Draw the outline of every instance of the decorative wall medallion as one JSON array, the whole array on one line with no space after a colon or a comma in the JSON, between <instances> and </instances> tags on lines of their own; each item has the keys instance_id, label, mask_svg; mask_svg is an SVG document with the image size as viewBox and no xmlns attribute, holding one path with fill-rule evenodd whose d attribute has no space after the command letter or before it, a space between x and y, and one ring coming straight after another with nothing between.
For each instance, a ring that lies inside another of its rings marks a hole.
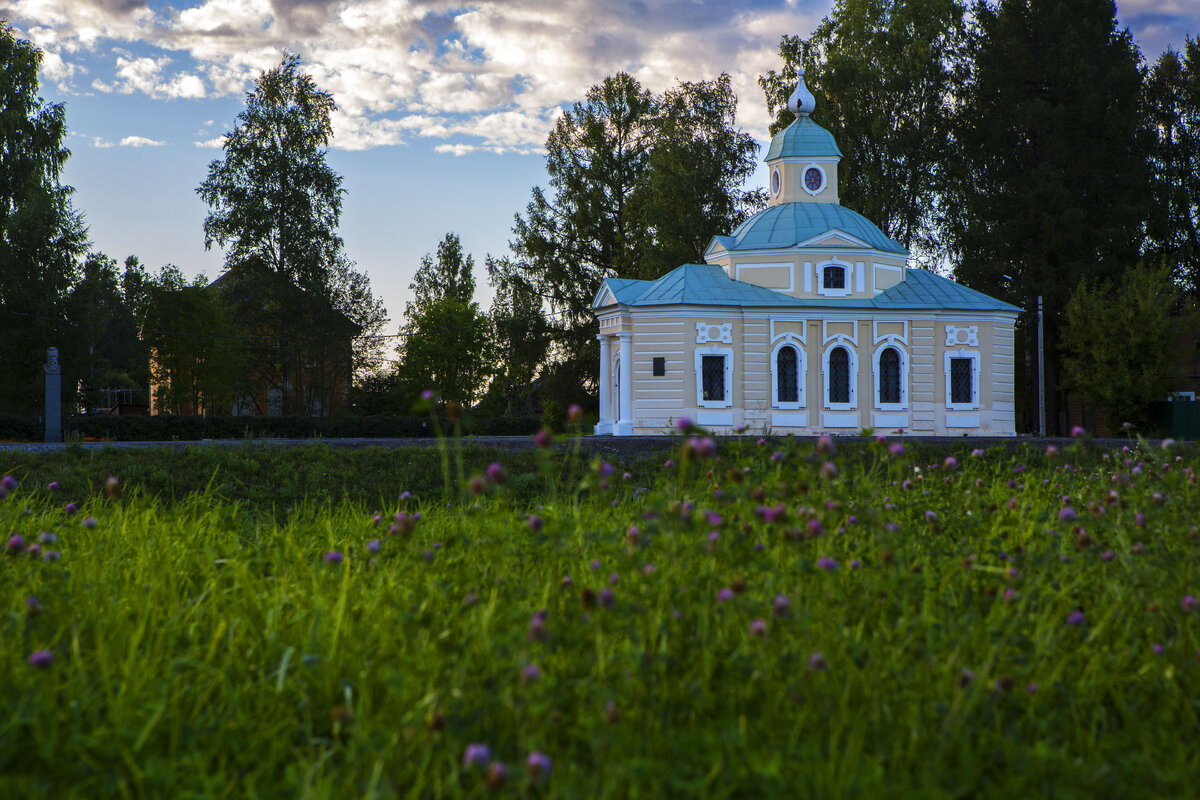
<instances>
[{"instance_id":1,"label":"decorative wall medallion","mask_svg":"<svg viewBox=\"0 0 1200 800\"><path fill-rule=\"evenodd\" d=\"M732 323L714 323L698 322L696 325L697 336L696 337L696 344L702 344L712 342L732 343Z\"/></svg>"},{"instance_id":2,"label":"decorative wall medallion","mask_svg":"<svg viewBox=\"0 0 1200 800\"><path fill-rule=\"evenodd\" d=\"M946 333L945 346L949 347L954 346L978 346L978 326L957 327L952 325L946 325L945 328Z\"/></svg>"}]
</instances>

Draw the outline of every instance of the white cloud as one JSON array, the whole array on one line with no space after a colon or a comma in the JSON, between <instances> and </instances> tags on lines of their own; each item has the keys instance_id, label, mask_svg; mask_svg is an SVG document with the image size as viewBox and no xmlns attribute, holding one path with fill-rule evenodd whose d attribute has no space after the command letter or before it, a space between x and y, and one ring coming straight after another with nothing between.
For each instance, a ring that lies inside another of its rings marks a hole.
<instances>
[{"instance_id":1,"label":"white cloud","mask_svg":"<svg viewBox=\"0 0 1200 800\"><path fill-rule=\"evenodd\" d=\"M125 137L120 140L119 145L125 147L135 147L135 148L147 146L155 147L165 145L167 142L151 139L146 137L134 135Z\"/></svg>"},{"instance_id":2,"label":"white cloud","mask_svg":"<svg viewBox=\"0 0 1200 800\"><path fill-rule=\"evenodd\" d=\"M104 139L101 137L84 137L86 138L90 138L90 143L92 147L99 149L112 148L113 143Z\"/></svg>"},{"instance_id":3,"label":"white cloud","mask_svg":"<svg viewBox=\"0 0 1200 800\"><path fill-rule=\"evenodd\" d=\"M211 149L220 149L224 146L225 140L225 136L219 136L208 140L193 142L193 145L198 148Z\"/></svg>"}]
</instances>

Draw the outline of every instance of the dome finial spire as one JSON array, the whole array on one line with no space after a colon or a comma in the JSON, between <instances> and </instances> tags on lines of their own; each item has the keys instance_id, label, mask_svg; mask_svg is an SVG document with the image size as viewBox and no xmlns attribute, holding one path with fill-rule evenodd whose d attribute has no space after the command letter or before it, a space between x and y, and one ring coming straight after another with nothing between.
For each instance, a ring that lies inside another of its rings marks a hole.
<instances>
[{"instance_id":1,"label":"dome finial spire","mask_svg":"<svg viewBox=\"0 0 1200 800\"><path fill-rule=\"evenodd\" d=\"M815 98L805 85L804 80L805 71L801 66L798 70L798 82L796 88L789 97L787 105L788 109L798 116L808 117L815 109Z\"/></svg>"}]
</instances>

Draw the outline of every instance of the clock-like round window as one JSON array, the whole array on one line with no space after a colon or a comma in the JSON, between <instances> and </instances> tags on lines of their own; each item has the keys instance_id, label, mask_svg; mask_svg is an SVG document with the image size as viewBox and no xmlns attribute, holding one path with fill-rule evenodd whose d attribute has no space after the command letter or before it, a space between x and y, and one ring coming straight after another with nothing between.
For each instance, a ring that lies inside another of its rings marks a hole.
<instances>
[{"instance_id":1,"label":"clock-like round window","mask_svg":"<svg viewBox=\"0 0 1200 800\"><path fill-rule=\"evenodd\" d=\"M820 192L824 184L824 176L821 170L814 166L807 169L804 174L804 184L807 191L813 194Z\"/></svg>"},{"instance_id":2,"label":"clock-like round window","mask_svg":"<svg viewBox=\"0 0 1200 800\"><path fill-rule=\"evenodd\" d=\"M781 176L778 168L772 169L771 184L771 192L773 196L778 196L781 188Z\"/></svg>"}]
</instances>

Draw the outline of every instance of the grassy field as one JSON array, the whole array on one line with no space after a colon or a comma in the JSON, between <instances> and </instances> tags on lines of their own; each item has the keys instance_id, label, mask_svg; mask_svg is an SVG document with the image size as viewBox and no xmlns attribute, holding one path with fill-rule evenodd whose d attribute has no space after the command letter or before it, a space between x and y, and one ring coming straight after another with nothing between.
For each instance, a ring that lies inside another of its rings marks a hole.
<instances>
[{"instance_id":1,"label":"grassy field","mask_svg":"<svg viewBox=\"0 0 1200 800\"><path fill-rule=\"evenodd\" d=\"M423 451L336 453L322 447L260 455L198 449L172 455L66 452L52 456L7 455L0 468L20 482L0 504L8 555L0 559L1 668L6 678L0 717L0 797L750 797L1188 797L1200 768L1200 582L1195 448L1153 444L1102 453L1081 442L1057 452L910 449L865 440L829 453L795 442L719 441L698 437L665 458L615 466L554 450L511 454Z\"/></svg>"}]
</instances>

